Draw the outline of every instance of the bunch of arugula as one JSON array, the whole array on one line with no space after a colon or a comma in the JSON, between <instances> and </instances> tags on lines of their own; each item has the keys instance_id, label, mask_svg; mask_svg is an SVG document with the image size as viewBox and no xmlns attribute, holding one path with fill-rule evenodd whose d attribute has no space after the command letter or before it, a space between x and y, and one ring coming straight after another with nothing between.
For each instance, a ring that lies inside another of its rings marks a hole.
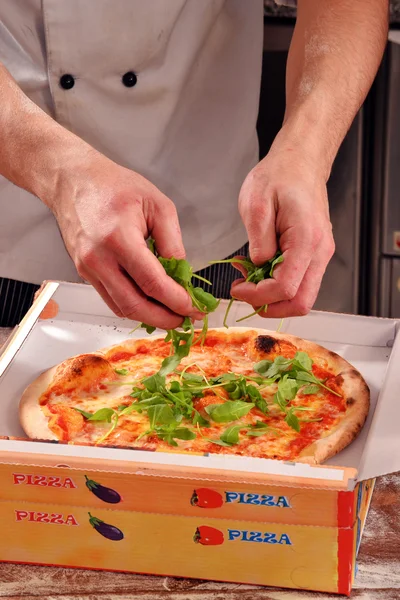
<instances>
[{"instance_id":1,"label":"bunch of arugula","mask_svg":"<svg viewBox=\"0 0 400 600\"><path fill-rule=\"evenodd\" d=\"M210 421L217 423L231 423L239 420L255 408L266 416L269 412L269 407L260 390L269 385L278 384L272 401L285 413L285 422L296 431L300 432L300 421L307 422L317 421L322 419L300 419L295 413L299 411L307 411L311 408L289 405L300 390L303 395L318 393L322 387L339 396L337 392L329 388L312 373L312 360L305 352L297 352L292 360L278 355L273 361L264 360L254 365L254 370L260 376L251 377L233 373L227 373L208 379L204 374L188 373L184 370L176 373L179 378L166 382L166 377L161 371L136 383L130 395L133 399L130 404L124 404L115 409L103 407L93 414L76 408L88 421L111 423L111 428L97 443L103 443L117 426L119 418L135 412L146 413L149 421L149 428L138 438L152 434L174 446L178 445L176 440L190 440L196 438L196 430L203 436L201 429L211 427ZM261 420L253 424L237 423L228 427L217 440L209 439L212 443L224 446L231 446L238 443L240 432L246 430L246 436L257 437L271 432L275 434L280 433ZM204 391L212 389L218 397L218 388L224 389L229 399L222 398L223 402L208 405L205 409L209 420L205 419L194 406L194 401L204 396ZM121 385L127 385L124 381Z\"/></svg>"},{"instance_id":2,"label":"bunch of arugula","mask_svg":"<svg viewBox=\"0 0 400 600\"><path fill-rule=\"evenodd\" d=\"M249 258L241 259L235 258L216 261L211 261L210 264L234 263L243 266L247 273L245 281L257 284L266 279L273 278L273 273L276 265L283 262L284 258L281 252L279 250L274 257L260 266L255 265ZM237 320L236 322L240 322L249 318L263 311L267 310L268 306L264 304L252 313ZM224 326L228 328L227 322L227 318L234 300L232 297L226 311L223 322Z\"/></svg>"},{"instance_id":3,"label":"bunch of arugula","mask_svg":"<svg viewBox=\"0 0 400 600\"><path fill-rule=\"evenodd\" d=\"M207 292L200 287L194 286L192 282L193 277L202 281L211 286L211 282L196 274L194 274L191 266L185 259L165 258L159 256L156 250L154 239L149 239L149 248L157 257L159 261L164 268L166 274L184 288L191 298L193 307L204 313L203 326L199 338L194 342L194 327L189 317L185 318L181 326L182 332L175 329L167 330L167 334L164 341L171 342L172 355L166 358L162 363L159 374L164 376L174 371L184 357L188 356L192 345L199 342L203 345L208 329L208 317L209 313L214 312L220 303L211 293ZM140 327L145 329L148 334L153 333L156 328L141 322L134 331Z\"/></svg>"}]
</instances>

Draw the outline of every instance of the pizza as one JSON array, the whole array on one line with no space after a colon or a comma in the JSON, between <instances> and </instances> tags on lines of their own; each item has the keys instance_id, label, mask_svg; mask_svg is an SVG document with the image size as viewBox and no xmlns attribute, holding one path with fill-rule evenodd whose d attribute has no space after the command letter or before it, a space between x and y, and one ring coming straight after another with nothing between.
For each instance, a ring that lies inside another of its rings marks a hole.
<instances>
[{"instance_id":1,"label":"pizza","mask_svg":"<svg viewBox=\"0 0 400 600\"><path fill-rule=\"evenodd\" d=\"M73 357L43 373L25 390L20 402L20 421L25 432L29 438L59 440L73 444L84 444L134 448L153 451L172 451L200 454L226 454L320 464L344 448L355 439L363 426L369 410L369 389L361 374L339 355L319 345L291 335L264 330L235 327L228 329L210 329L200 343L195 337L189 353L165 376L161 367L171 354L171 343L158 335L140 339L132 339L102 350Z\"/></svg>"}]
</instances>

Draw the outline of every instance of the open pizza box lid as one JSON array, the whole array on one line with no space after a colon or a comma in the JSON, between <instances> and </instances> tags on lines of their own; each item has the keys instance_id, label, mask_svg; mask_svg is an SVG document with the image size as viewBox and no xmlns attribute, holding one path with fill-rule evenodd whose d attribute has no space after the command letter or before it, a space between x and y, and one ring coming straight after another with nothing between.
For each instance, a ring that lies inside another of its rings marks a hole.
<instances>
[{"instance_id":1,"label":"open pizza box lid","mask_svg":"<svg viewBox=\"0 0 400 600\"><path fill-rule=\"evenodd\" d=\"M18 439L0 439L0 462L11 456L15 462L38 464L39 456L54 456L54 465L81 459L97 463L104 460L104 470L118 470L118 466L132 464L137 470L153 468L160 470L212 473L248 477L250 472L256 478L277 479L281 481L323 485L327 487L353 488L357 481L368 479L400 470L399 424L400 420L400 350L399 321L395 320L318 312L302 317L285 319L280 331L311 340L341 355L363 374L371 390L371 407L368 419L361 433L353 443L324 465L314 466L263 459L240 457L219 454L203 456L185 454L80 446L20 440L25 437L18 420L18 403L25 387L43 371L74 355L93 351L118 343L132 336L143 337L143 330L130 335L134 323L116 318L92 287L82 284L49 282L9 341L0 356L0 382L1 414L0 435ZM254 316L246 321L246 326L276 330L280 321ZM248 305L235 302L230 313L230 324L248 313ZM227 303L223 300L216 312L210 316L210 327L221 326Z\"/></svg>"}]
</instances>

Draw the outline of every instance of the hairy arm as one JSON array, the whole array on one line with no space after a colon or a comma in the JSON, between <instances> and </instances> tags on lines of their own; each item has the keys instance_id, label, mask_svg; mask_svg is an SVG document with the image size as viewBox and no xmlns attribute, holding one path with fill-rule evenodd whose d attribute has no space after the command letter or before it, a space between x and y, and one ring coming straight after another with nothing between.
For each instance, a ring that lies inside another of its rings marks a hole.
<instances>
[{"instance_id":1,"label":"hairy arm","mask_svg":"<svg viewBox=\"0 0 400 600\"><path fill-rule=\"evenodd\" d=\"M286 84L286 111L283 131L290 130L292 140L302 145L309 143L313 154L324 169L327 178L338 149L358 110L366 97L379 66L386 43L388 30L388 0L298 0L298 15L288 57Z\"/></svg>"},{"instance_id":2,"label":"hairy arm","mask_svg":"<svg viewBox=\"0 0 400 600\"><path fill-rule=\"evenodd\" d=\"M145 239L149 236L153 236L161 256L185 257L176 210L172 202L141 175L116 164L59 124L27 98L5 67L0 64L0 173L14 183L35 195L51 209L56 218L67 249L82 277L94 286L115 314L167 329L178 326L186 315L199 316L193 308L188 294L166 274L158 259L148 250Z\"/></svg>"},{"instance_id":3,"label":"hairy arm","mask_svg":"<svg viewBox=\"0 0 400 600\"><path fill-rule=\"evenodd\" d=\"M22 91L6 68L0 62L0 173L15 184L34 194L53 209L56 199L52 192L58 181L68 169L78 169L82 163L94 150L82 140L61 126L28 98Z\"/></svg>"},{"instance_id":4,"label":"hairy arm","mask_svg":"<svg viewBox=\"0 0 400 600\"><path fill-rule=\"evenodd\" d=\"M388 0L299 0L297 21L290 49L287 67L286 113L283 125L268 154L250 173L243 184L239 199L239 208L249 236L251 259L259 264L272 257L279 246L284 254L284 262L275 268L274 279L255 284L241 282L233 283L232 295L251 304L256 308L268 304L268 316L277 317L306 314L313 306L327 265L335 250L329 214L326 184L338 149L370 87L380 63L387 38L388 18Z\"/></svg>"}]
</instances>

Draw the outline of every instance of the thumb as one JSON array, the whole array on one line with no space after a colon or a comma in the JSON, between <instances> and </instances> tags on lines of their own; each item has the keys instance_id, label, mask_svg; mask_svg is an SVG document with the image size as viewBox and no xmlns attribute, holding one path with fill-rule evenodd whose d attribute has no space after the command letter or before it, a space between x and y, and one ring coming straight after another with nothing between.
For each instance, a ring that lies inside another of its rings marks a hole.
<instances>
[{"instance_id":1,"label":"thumb","mask_svg":"<svg viewBox=\"0 0 400 600\"><path fill-rule=\"evenodd\" d=\"M186 255L182 239L182 236L176 209L173 203L167 197L163 197L157 203L155 218L151 228L151 234L155 241L156 248L159 255L165 258L170 258L172 257L180 259L185 258Z\"/></svg>"},{"instance_id":2,"label":"thumb","mask_svg":"<svg viewBox=\"0 0 400 600\"><path fill-rule=\"evenodd\" d=\"M248 234L250 259L257 265L262 264L274 256L278 247L277 241L274 205L272 199L268 201L263 198L258 199L250 198L241 199L240 206L240 213Z\"/></svg>"}]
</instances>

